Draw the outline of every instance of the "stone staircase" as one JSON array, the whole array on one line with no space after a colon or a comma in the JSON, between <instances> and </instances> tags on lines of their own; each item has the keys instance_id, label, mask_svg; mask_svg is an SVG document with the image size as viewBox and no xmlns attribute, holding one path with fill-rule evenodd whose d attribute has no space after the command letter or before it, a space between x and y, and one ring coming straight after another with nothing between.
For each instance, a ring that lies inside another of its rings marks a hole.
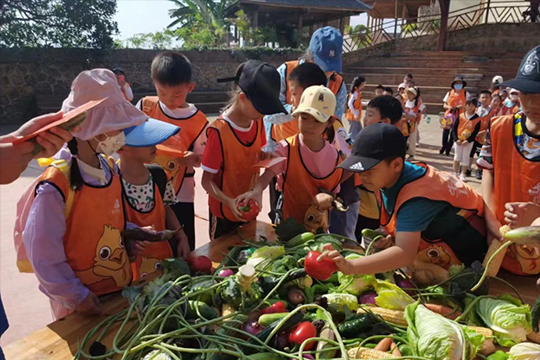
<instances>
[{"instance_id":1,"label":"stone staircase","mask_svg":"<svg viewBox=\"0 0 540 360\"><path fill-rule=\"evenodd\" d=\"M346 83L350 84L355 76L362 74L366 77L366 85L362 95L362 100L367 101L374 97L374 90L379 84L390 87L396 92L398 86L402 81L405 74L411 73L414 77L415 82L421 91L421 96L428 109L428 114L436 114L443 110L442 100L450 88L450 84L456 75L462 75L467 82L467 90L472 94L478 94L482 90L490 87L493 76L502 75L504 79L514 78L524 53L486 54L457 51L439 52L413 52L403 51L368 56L361 61L352 63L344 67L343 74Z\"/></svg>"}]
</instances>

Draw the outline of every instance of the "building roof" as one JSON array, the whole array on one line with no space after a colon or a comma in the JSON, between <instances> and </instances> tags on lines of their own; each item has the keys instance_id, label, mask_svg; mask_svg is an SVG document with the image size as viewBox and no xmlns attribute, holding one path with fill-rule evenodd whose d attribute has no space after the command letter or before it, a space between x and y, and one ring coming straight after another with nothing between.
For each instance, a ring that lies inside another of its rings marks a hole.
<instances>
[{"instance_id":1,"label":"building roof","mask_svg":"<svg viewBox=\"0 0 540 360\"><path fill-rule=\"evenodd\" d=\"M372 7L359 0L239 0L231 6L243 4L251 4L255 5L276 7L291 8L302 8L339 11L356 12L360 12L369 11Z\"/></svg>"},{"instance_id":2,"label":"building roof","mask_svg":"<svg viewBox=\"0 0 540 360\"><path fill-rule=\"evenodd\" d=\"M393 18L397 15L397 17L401 19L405 6L405 14L407 18L416 18L418 15L418 11L420 6L427 6L431 5L431 0L397 0L397 14L396 13L396 0L362 0L367 4L373 8L369 13L370 16L374 18Z\"/></svg>"}]
</instances>

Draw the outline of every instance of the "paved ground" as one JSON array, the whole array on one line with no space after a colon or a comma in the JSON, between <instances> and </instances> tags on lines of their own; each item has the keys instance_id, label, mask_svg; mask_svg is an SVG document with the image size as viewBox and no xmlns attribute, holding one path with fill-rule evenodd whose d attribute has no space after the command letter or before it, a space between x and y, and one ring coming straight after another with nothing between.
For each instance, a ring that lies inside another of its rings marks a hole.
<instances>
[{"instance_id":1,"label":"paved ground","mask_svg":"<svg viewBox=\"0 0 540 360\"><path fill-rule=\"evenodd\" d=\"M42 171L34 161L18 180L12 184L0 187L0 287L4 304L10 323L10 328L2 338L2 345L5 345L27 335L51 322L51 318L48 300L38 289L38 283L33 274L20 274L17 270L15 264L15 252L12 237L17 202L21 195ZM452 158L439 155L441 132L436 115L432 117L431 124L422 123L420 128L421 134L421 146L417 150L417 160L425 161L443 170L451 171L452 163ZM207 197L203 189L197 184L195 209L197 216L196 222L197 232L197 246L201 246L208 241L208 218ZM268 200L265 199L262 214L268 214ZM475 188L479 189L479 181L475 179L469 181ZM200 185L201 171L197 171L196 175L197 183ZM267 215L260 215L259 220L268 220ZM5 127L1 131L6 132Z\"/></svg>"}]
</instances>

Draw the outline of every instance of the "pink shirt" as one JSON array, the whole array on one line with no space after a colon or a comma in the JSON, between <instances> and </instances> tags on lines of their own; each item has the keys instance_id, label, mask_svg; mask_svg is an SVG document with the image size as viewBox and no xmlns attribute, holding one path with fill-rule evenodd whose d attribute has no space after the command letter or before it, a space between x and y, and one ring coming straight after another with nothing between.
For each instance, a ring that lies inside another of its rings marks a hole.
<instances>
[{"instance_id":1,"label":"pink shirt","mask_svg":"<svg viewBox=\"0 0 540 360\"><path fill-rule=\"evenodd\" d=\"M325 177L331 174L335 169L335 162L337 151L331 144L325 141L325 145L323 149L317 152L312 151L303 143L301 133L299 139L301 156L305 166L312 175L319 178ZM277 190L281 192L283 183L283 173L287 170L288 159L272 167L271 169L277 176ZM275 156L287 158L288 156L289 145L286 140L282 140L278 144L278 145L275 151ZM334 192L339 193L339 185Z\"/></svg>"}]
</instances>

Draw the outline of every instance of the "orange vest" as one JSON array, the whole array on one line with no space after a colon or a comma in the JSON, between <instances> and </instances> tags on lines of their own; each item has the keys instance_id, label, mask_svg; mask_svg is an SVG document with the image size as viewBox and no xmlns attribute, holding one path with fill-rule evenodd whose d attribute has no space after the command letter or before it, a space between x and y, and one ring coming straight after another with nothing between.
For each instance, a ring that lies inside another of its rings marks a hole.
<instances>
[{"instance_id":1,"label":"orange vest","mask_svg":"<svg viewBox=\"0 0 540 360\"><path fill-rule=\"evenodd\" d=\"M507 107L506 105L503 105L503 107L501 111L502 115L511 115L516 114L518 113L520 109L520 105L519 101L516 101L515 105L511 107Z\"/></svg>"},{"instance_id":2,"label":"orange vest","mask_svg":"<svg viewBox=\"0 0 540 360\"><path fill-rule=\"evenodd\" d=\"M484 204L482 197L472 188L458 179L448 174L423 163L417 163L415 164L426 168L426 173L419 178L408 183L401 188L397 196L393 209L389 210L385 208L381 193L378 194L378 200L380 208L380 222L391 235L395 235L397 226L395 213L397 214L401 206L410 199L417 198L426 198L435 201L444 201L459 209L463 209L463 216L471 218L474 215L483 216ZM460 264L461 262L451 247L446 243L442 241L432 241L428 242L422 239L418 251L420 260L433 262L433 259L429 259L431 253L437 253L440 258L437 263L447 269L451 264ZM474 224L478 227L485 233L485 224ZM479 220L478 218L469 220L472 223Z\"/></svg>"},{"instance_id":3,"label":"orange vest","mask_svg":"<svg viewBox=\"0 0 540 360\"><path fill-rule=\"evenodd\" d=\"M528 160L521 155L516 148L514 141L515 126L523 126L519 124L514 125L514 116L501 116L493 119L490 130L494 169L494 187L495 213L498 220L504 224L505 204L509 202L532 202L540 205L540 161L534 161ZM540 258L535 253L533 247L510 245L502 265L506 270L519 275L531 275L540 273Z\"/></svg>"},{"instance_id":4,"label":"orange vest","mask_svg":"<svg viewBox=\"0 0 540 360\"><path fill-rule=\"evenodd\" d=\"M190 117L181 119L172 118L166 115L161 109L159 102L159 98L156 96L142 98L142 109L145 114L152 118L166 122L180 127L181 131L163 143L163 145L167 145L183 151L192 151L195 142L207 125L208 121L205 115L199 110ZM161 154L158 152L154 162L170 173L173 179L173 183L175 188L176 194L179 192L186 177L193 177L194 173L187 173L187 167L181 166L177 163L177 158L169 155Z\"/></svg>"},{"instance_id":5,"label":"orange vest","mask_svg":"<svg viewBox=\"0 0 540 360\"><path fill-rule=\"evenodd\" d=\"M328 79L327 86L337 97L337 96L343 84L344 80L342 76L336 72L330 71L326 73Z\"/></svg>"},{"instance_id":6,"label":"orange vest","mask_svg":"<svg viewBox=\"0 0 540 360\"><path fill-rule=\"evenodd\" d=\"M291 61L285 62L286 70L286 76L285 80L286 88L286 99L285 99L287 104L292 104L292 97L288 80L289 76L294 69L299 65L299 60L295 60Z\"/></svg>"},{"instance_id":7,"label":"orange vest","mask_svg":"<svg viewBox=\"0 0 540 360\"><path fill-rule=\"evenodd\" d=\"M401 122L402 120L402 132L404 136L408 136L409 135L415 131L417 122L417 118L416 117L413 121L408 120L406 116L403 116ZM420 99L418 99L417 104L414 108L412 108L404 107L404 113L408 115L410 110L411 111L416 115L418 115L420 106L422 104Z\"/></svg>"},{"instance_id":8,"label":"orange vest","mask_svg":"<svg viewBox=\"0 0 540 360\"><path fill-rule=\"evenodd\" d=\"M351 110L347 107L347 110L345 116L348 120L353 121L360 121L360 120L362 116L362 107L361 96L361 92L358 92L357 98L353 103L353 105L354 109L358 111L358 117L355 117L355 116ZM352 94L349 95L352 96Z\"/></svg>"},{"instance_id":9,"label":"orange vest","mask_svg":"<svg viewBox=\"0 0 540 360\"><path fill-rule=\"evenodd\" d=\"M299 134L300 130L299 129L299 123L298 118L293 118L291 121L283 124L275 125L277 124L272 124L271 136L274 141L278 142L282 140L293 136Z\"/></svg>"},{"instance_id":10,"label":"orange vest","mask_svg":"<svg viewBox=\"0 0 540 360\"><path fill-rule=\"evenodd\" d=\"M120 177L113 174L109 184L102 187L89 186L84 183L80 190L75 192L72 209L66 222L66 229L63 239L64 249L67 261L75 274L88 289L98 295L102 295L118 291L132 282L132 272L130 262L121 235L125 227L124 210L122 202L122 187ZM62 171L54 167L48 167L41 176L41 181L52 183L60 190L64 197L68 194L69 183Z\"/></svg>"},{"instance_id":11,"label":"orange vest","mask_svg":"<svg viewBox=\"0 0 540 360\"><path fill-rule=\"evenodd\" d=\"M304 164L300 148L299 135L286 139L288 146L288 157L287 168L283 176L283 187L282 185L283 201L282 210L284 219L291 217L303 224L306 212L311 206L314 196L320 192L318 188L322 188L329 192L333 192L340 183L343 175L343 169L337 168L327 176L322 178L318 178L311 174ZM342 161L340 154L336 150L336 156L335 167Z\"/></svg>"},{"instance_id":12,"label":"orange vest","mask_svg":"<svg viewBox=\"0 0 540 360\"><path fill-rule=\"evenodd\" d=\"M483 117L480 118L480 121L481 125L480 130L475 140L479 143L483 144L485 140L486 131L488 130L491 118L493 118L497 112L496 109L491 109L487 115Z\"/></svg>"},{"instance_id":13,"label":"orange vest","mask_svg":"<svg viewBox=\"0 0 540 360\"><path fill-rule=\"evenodd\" d=\"M142 227L151 226L157 231L162 231L166 229L166 217L165 206L162 197L158 188L154 180L153 185L155 205L153 209L147 212L141 212L132 206L127 197L126 190L123 185L123 191L124 207L127 221ZM134 280L147 275L159 269L162 261L173 256L172 248L167 240L160 242L152 242L148 244L142 256L138 258L133 266Z\"/></svg>"},{"instance_id":14,"label":"orange vest","mask_svg":"<svg viewBox=\"0 0 540 360\"><path fill-rule=\"evenodd\" d=\"M253 166L260 161L260 155L263 143L264 127L261 120L255 121L256 132L256 136L252 143L245 145L239 141L230 123L221 118L219 118L209 126L218 132L221 142L223 161L220 171L214 178L216 184L225 195L234 199L253 188L259 176L259 170ZM212 214L230 221L238 221L230 209L213 197L209 196L209 207Z\"/></svg>"},{"instance_id":15,"label":"orange vest","mask_svg":"<svg viewBox=\"0 0 540 360\"><path fill-rule=\"evenodd\" d=\"M470 120L466 117L465 113L462 113L459 118L459 122L457 131L457 135L459 139L459 140L466 141L474 131L476 125L480 122L482 118L478 117L474 120Z\"/></svg>"},{"instance_id":16,"label":"orange vest","mask_svg":"<svg viewBox=\"0 0 540 360\"><path fill-rule=\"evenodd\" d=\"M458 106L464 106L466 102L466 90L461 90L458 94L453 88L450 92L449 97L447 100L446 104L452 108L456 108ZM460 108L459 111L460 115L464 112L464 108ZM448 116L451 110L447 110L444 116Z\"/></svg>"}]
</instances>

